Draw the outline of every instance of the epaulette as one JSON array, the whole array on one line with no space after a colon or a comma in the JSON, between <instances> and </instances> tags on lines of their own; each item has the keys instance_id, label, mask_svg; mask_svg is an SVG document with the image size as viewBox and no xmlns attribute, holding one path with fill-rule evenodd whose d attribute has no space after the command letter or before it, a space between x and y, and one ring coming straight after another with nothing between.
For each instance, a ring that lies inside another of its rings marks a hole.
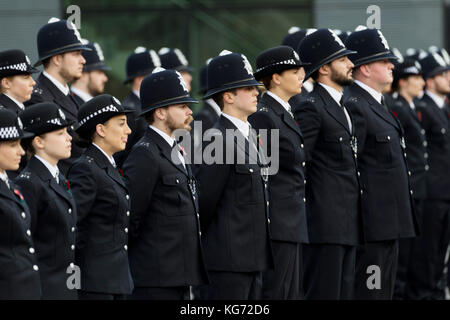
<instances>
[{"instance_id":1,"label":"epaulette","mask_svg":"<svg viewBox=\"0 0 450 320\"><path fill-rule=\"evenodd\" d=\"M264 112L268 112L270 110L264 105L263 105L259 107L258 111Z\"/></svg>"},{"instance_id":2,"label":"epaulette","mask_svg":"<svg viewBox=\"0 0 450 320\"><path fill-rule=\"evenodd\" d=\"M31 177L31 172L27 171L22 172L19 176L19 178L30 179Z\"/></svg>"},{"instance_id":3,"label":"epaulette","mask_svg":"<svg viewBox=\"0 0 450 320\"><path fill-rule=\"evenodd\" d=\"M150 143L146 142L142 141L144 142L140 142L139 145L140 146L142 146L148 148L150 147Z\"/></svg>"},{"instance_id":4,"label":"epaulette","mask_svg":"<svg viewBox=\"0 0 450 320\"><path fill-rule=\"evenodd\" d=\"M348 102L357 103L358 101L357 97L351 97L346 101Z\"/></svg>"},{"instance_id":5,"label":"epaulette","mask_svg":"<svg viewBox=\"0 0 450 320\"><path fill-rule=\"evenodd\" d=\"M41 95L43 94L43 90L41 88L37 87L36 86L33 90L33 94L34 93Z\"/></svg>"},{"instance_id":6,"label":"epaulette","mask_svg":"<svg viewBox=\"0 0 450 320\"><path fill-rule=\"evenodd\" d=\"M94 162L94 158L93 158L89 156L85 156L86 159L88 163L90 163Z\"/></svg>"}]
</instances>

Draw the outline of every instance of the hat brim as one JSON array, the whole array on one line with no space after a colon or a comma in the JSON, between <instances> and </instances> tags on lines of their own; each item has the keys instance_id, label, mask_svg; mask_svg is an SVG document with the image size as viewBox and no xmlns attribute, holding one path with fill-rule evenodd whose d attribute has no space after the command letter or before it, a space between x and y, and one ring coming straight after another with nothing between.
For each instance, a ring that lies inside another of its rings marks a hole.
<instances>
[{"instance_id":1,"label":"hat brim","mask_svg":"<svg viewBox=\"0 0 450 320\"><path fill-rule=\"evenodd\" d=\"M365 64L367 64L378 61L388 59L388 60L397 61L398 57L393 54L389 51L385 52L384 52L369 56L358 60L352 61L354 65L355 68Z\"/></svg>"},{"instance_id":2,"label":"hat brim","mask_svg":"<svg viewBox=\"0 0 450 320\"><path fill-rule=\"evenodd\" d=\"M84 134L88 133L95 128L96 124L103 123L116 116L133 113L135 112L135 110L127 109L124 110L119 112L105 112L100 115L97 116L92 118L80 126L79 123L75 131L76 132L80 134Z\"/></svg>"},{"instance_id":3,"label":"hat brim","mask_svg":"<svg viewBox=\"0 0 450 320\"><path fill-rule=\"evenodd\" d=\"M25 131L24 132L23 130L22 135L19 139L25 139L30 138L35 136L35 134L31 132Z\"/></svg>"},{"instance_id":4,"label":"hat brim","mask_svg":"<svg viewBox=\"0 0 450 320\"><path fill-rule=\"evenodd\" d=\"M58 124L49 123L44 127L43 128L34 130L35 129L29 128L27 129L34 132L32 133L36 136L55 131L71 126L77 121L73 120L69 120L71 121L64 120L60 125Z\"/></svg>"},{"instance_id":5,"label":"hat brim","mask_svg":"<svg viewBox=\"0 0 450 320\"><path fill-rule=\"evenodd\" d=\"M142 106L142 110L144 110L138 115L141 117L145 115L145 114L158 108L164 107L172 105L187 103L199 103L199 101L198 101L193 98L189 96L185 96L181 97L177 97L172 99L168 99L164 101L156 103L156 104L150 106L144 107L146 106Z\"/></svg>"},{"instance_id":6,"label":"hat brim","mask_svg":"<svg viewBox=\"0 0 450 320\"><path fill-rule=\"evenodd\" d=\"M424 78L424 79L428 79L433 77L437 75L450 70L450 64L449 66L445 66L438 67L432 70L431 72L425 73L422 70L422 74Z\"/></svg>"},{"instance_id":7,"label":"hat brim","mask_svg":"<svg viewBox=\"0 0 450 320\"><path fill-rule=\"evenodd\" d=\"M204 96L203 99L207 99L216 94L222 92L238 88L252 86L263 86L263 84L257 81L253 78L249 78L249 79L244 80L227 84L225 84L217 88L209 89Z\"/></svg>"},{"instance_id":8,"label":"hat brim","mask_svg":"<svg viewBox=\"0 0 450 320\"><path fill-rule=\"evenodd\" d=\"M259 80L267 76L269 76L276 73L281 73L287 70L293 69L297 69L303 67L307 65L310 65L310 63L300 63L295 65L291 64L277 64L269 66L268 67L254 73L255 80Z\"/></svg>"},{"instance_id":9,"label":"hat brim","mask_svg":"<svg viewBox=\"0 0 450 320\"><path fill-rule=\"evenodd\" d=\"M311 68L307 70L305 76L304 81L311 77L312 74L316 71L322 66L327 64L338 58L349 55L356 54L357 52L345 48L342 50L340 50L334 53L321 61L317 64L312 66Z\"/></svg>"},{"instance_id":10,"label":"hat brim","mask_svg":"<svg viewBox=\"0 0 450 320\"><path fill-rule=\"evenodd\" d=\"M34 67L41 65L44 60L53 56L64 53L69 52L81 50L88 51L92 51L92 49L85 45L79 44L77 44L72 46L68 46L54 50L39 58L34 65Z\"/></svg>"},{"instance_id":11,"label":"hat brim","mask_svg":"<svg viewBox=\"0 0 450 320\"><path fill-rule=\"evenodd\" d=\"M107 66L103 63L96 63L94 64L88 65L84 65L83 70L83 72L88 72L96 70L105 71L110 71L111 69L111 68Z\"/></svg>"}]
</instances>

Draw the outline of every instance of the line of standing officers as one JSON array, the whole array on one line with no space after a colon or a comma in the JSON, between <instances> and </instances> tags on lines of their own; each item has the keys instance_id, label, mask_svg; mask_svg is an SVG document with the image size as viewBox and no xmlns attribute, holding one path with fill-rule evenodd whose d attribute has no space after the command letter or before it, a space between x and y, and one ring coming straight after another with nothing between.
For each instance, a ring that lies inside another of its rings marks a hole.
<instances>
[{"instance_id":1,"label":"line of standing officers","mask_svg":"<svg viewBox=\"0 0 450 320\"><path fill-rule=\"evenodd\" d=\"M291 47L284 45L264 50L256 59L256 73L244 55L224 50L205 67L204 97L208 103L199 114L205 126L193 136L203 136L201 150L221 149L214 162L191 166L190 155L175 134L178 129L191 130L192 112L187 104L199 102L190 96L190 69L181 51L164 48L159 54L141 47L127 60L127 80L133 89L125 104L108 94L95 95L86 72L107 70L97 47L82 40L77 30L65 20L52 19L38 31L39 63L45 67L35 83L30 74L37 71L20 49L0 52L1 103L0 118L0 299L6 299L171 300L196 299L205 300L292 299L443 299L445 255L450 237L449 108L445 98L450 92L449 62L442 52L434 52L398 61L380 30L359 28L344 40L329 29L303 31ZM267 150L278 156L278 170L273 175L268 168ZM307 81L315 83L307 94L301 84ZM385 95L385 88L392 84L393 95ZM73 93L67 84L76 80ZM269 130L263 142L261 130ZM279 143L272 145L275 132ZM160 68L162 60L169 69ZM234 131L231 140L226 132Z\"/></svg>"}]
</instances>

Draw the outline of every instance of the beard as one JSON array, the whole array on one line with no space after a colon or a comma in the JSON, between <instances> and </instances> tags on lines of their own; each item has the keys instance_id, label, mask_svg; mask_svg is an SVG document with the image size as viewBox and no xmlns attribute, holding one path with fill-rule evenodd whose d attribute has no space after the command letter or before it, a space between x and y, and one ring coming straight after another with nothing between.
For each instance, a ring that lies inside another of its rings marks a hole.
<instances>
[{"instance_id":1,"label":"beard","mask_svg":"<svg viewBox=\"0 0 450 320\"><path fill-rule=\"evenodd\" d=\"M66 68L62 68L60 71L60 75L64 80L65 78L66 83L70 83L81 78L81 74L79 75L75 75L70 73Z\"/></svg>"},{"instance_id":2,"label":"beard","mask_svg":"<svg viewBox=\"0 0 450 320\"><path fill-rule=\"evenodd\" d=\"M88 90L90 95L94 97L103 93L104 91L104 86L102 87L99 85L93 85L95 84L91 81L89 81L88 86Z\"/></svg>"},{"instance_id":3,"label":"beard","mask_svg":"<svg viewBox=\"0 0 450 320\"><path fill-rule=\"evenodd\" d=\"M339 73L335 70L334 69L331 75L331 80L337 84L342 87L351 85L354 81L354 80L350 74L351 72L351 68L346 74L340 73Z\"/></svg>"},{"instance_id":4,"label":"beard","mask_svg":"<svg viewBox=\"0 0 450 320\"><path fill-rule=\"evenodd\" d=\"M169 116L167 120L167 125L170 131L172 131L172 132L178 129L184 129L188 131L191 131L191 127L190 124L193 120L193 118L194 117L190 116L185 120L183 124L177 124L175 120L170 116Z\"/></svg>"}]
</instances>

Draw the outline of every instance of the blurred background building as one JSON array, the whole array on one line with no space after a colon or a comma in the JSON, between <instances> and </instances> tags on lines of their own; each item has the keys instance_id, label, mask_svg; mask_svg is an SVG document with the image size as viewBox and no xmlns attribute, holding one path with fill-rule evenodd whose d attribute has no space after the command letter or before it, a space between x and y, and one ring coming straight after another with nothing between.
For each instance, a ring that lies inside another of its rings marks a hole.
<instances>
[{"instance_id":1,"label":"blurred background building","mask_svg":"<svg viewBox=\"0 0 450 320\"><path fill-rule=\"evenodd\" d=\"M199 99L198 71L208 58L215 56L223 49L245 53L253 65L257 54L265 49L279 44L291 26L339 29L352 31L359 24L365 25L370 15L366 11L369 5L378 5L381 10L380 22L382 30L390 45L398 48L403 52L410 47L425 49L432 45L449 48L450 44L450 0L288 0L102 0L43 0L39 1L27 0L0 0L0 50L15 48L23 49L34 62L37 58L36 37L38 29L53 16L67 19L72 14L66 10L71 5L77 5L81 9L80 30L82 37L99 43L103 50L106 62L112 69L108 74L110 80L107 84L106 91L122 99L128 90L122 83L125 78L125 62L128 55L139 45L158 51L162 47L177 47L186 55L190 66L194 67L193 94Z\"/></svg>"}]
</instances>

